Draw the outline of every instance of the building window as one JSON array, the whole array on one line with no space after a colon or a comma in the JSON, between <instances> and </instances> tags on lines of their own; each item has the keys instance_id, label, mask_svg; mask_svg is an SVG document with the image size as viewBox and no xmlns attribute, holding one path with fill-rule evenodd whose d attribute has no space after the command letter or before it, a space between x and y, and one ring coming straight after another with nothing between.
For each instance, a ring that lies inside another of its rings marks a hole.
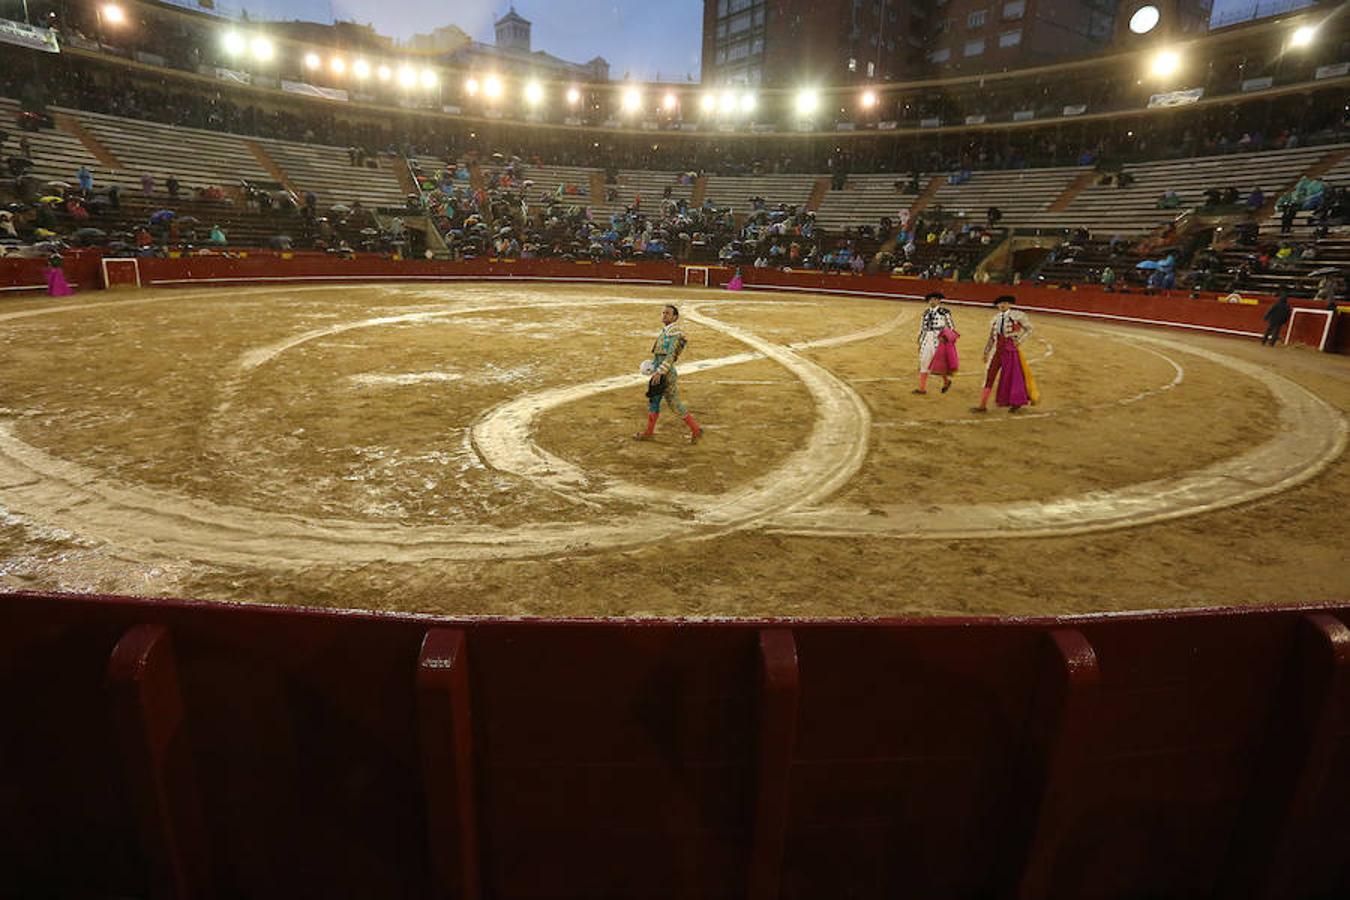
<instances>
[{"instance_id":1,"label":"building window","mask_svg":"<svg viewBox=\"0 0 1350 900\"><path fill-rule=\"evenodd\" d=\"M848 59L847 67L849 72L857 72L857 59L852 57Z\"/></svg>"},{"instance_id":2,"label":"building window","mask_svg":"<svg viewBox=\"0 0 1350 900\"><path fill-rule=\"evenodd\" d=\"M946 47L936 50L929 54L929 61L935 63L940 63L948 61L950 57L950 48L944 48Z\"/></svg>"},{"instance_id":3,"label":"building window","mask_svg":"<svg viewBox=\"0 0 1350 900\"><path fill-rule=\"evenodd\" d=\"M986 10L979 10L969 13L967 19L967 27L972 29L981 27L985 24L987 12Z\"/></svg>"},{"instance_id":4,"label":"building window","mask_svg":"<svg viewBox=\"0 0 1350 900\"><path fill-rule=\"evenodd\" d=\"M1019 45L1021 41L1022 33L1021 29L1011 30L1000 34L998 43L1000 47L1011 47Z\"/></svg>"},{"instance_id":5,"label":"building window","mask_svg":"<svg viewBox=\"0 0 1350 900\"><path fill-rule=\"evenodd\" d=\"M1005 3L1002 9L1002 19L1010 21L1021 19L1025 12L1025 0L1010 0L1010 2Z\"/></svg>"},{"instance_id":6,"label":"building window","mask_svg":"<svg viewBox=\"0 0 1350 900\"><path fill-rule=\"evenodd\" d=\"M985 40L982 38L970 41L965 44L963 53L965 57L969 57L981 55L985 49Z\"/></svg>"},{"instance_id":7,"label":"building window","mask_svg":"<svg viewBox=\"0 0 1350 900\"><path fill-rule=\"evenodd\" d=\"M867 77L871 78L875 76L875 63L870 61L867 64Z\"/></svg>"}]
</instances>

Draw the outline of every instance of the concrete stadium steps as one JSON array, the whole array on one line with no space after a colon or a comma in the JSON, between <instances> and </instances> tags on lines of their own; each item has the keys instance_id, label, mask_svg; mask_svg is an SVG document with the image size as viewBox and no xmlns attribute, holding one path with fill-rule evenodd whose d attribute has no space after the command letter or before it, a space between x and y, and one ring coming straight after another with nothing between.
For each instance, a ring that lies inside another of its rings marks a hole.
<instances>
[{"instance_id":1,"label":"concrete stadium steps","mask_svg":"<svg viewBox=\"0 0 1350 900\"><path fill-rule=\"evenodd\" d=\"M969 180L959 185L952 185L943 180L924 211L925 216L932 217L941 206L941 212L962 217L967 221L984 223L989 207L998 207L1003 214L1002 226L1016 226L1037 218L1085 172L1083 167L1051 168L974 172ZM1046 214L1060 217L1063 212Z\"/></svg>"},{"instance_id":2,"label":"concrete stadium steps","mask_svg":"<svg viewBox=\"0 0 1350 900\"><path fill-rule=\"evenodd\" d=\"M584 195L565 196L562 201L566 205L593 207L597 198L589 196L591 176L600 174L601 170L587 167L540 165L527 165L525 169L525 178L534 182L527 195L527 200L532 209L547 205L558 188L564 184L572 184L588 192Z\"/></svg>"},{"instance_id":3,"label":"concrete stadium steps","mask_svg":"<svg viewBox=\"0 0 1350 900\"><path fill-rule=\"evenodd\" d=\"M735 212L749 212L751 208L750 197L763 196L770 210L781 203L791 206L806 206L817 179L815 175L779 175L738 176L706 176L706 197L720 207L732 207Z\"/></svg>"},{"instance_id":4,"label":"concrete stadium steps","mask_svg":"<svg viewBox=\"0 0 1350 900\"><path fill-rule=\"evenodd\" d=\"M1275 294L1286 289L1292 297L1311 298L1316 292L1321 277L1310 277L1310 272L1329 267L1339 268L1343 274L1350 273L1350 231L1342 231L1316 241L1317 259L1310 260L1291 259L1281 266L1259 274L1253 273L1245 280L1246 289ZM1255 249L1243 247L1230 247L1221 254L1226 268L1235 269L1242 265ZM1289 242L1297 248L1309 242L1290 237Z\"/></svg>"},{"instance_id":5,"label":"concrete stadium steps","mask_svg":"<svg viewBox=\"0 0 1350 900\"><path fill-rule=\"evenodd\" d=\"M213 224L219 224L226 233L228 246L239 248L264 246L268 239L278 234L298 235L299 221L295 215L287 216L275 212L264 214L252 212L228 202L188 200L182 198L167 205L175 210L180 217L192 216L198 218L196 246L204 245ZM101 210L92 216L90 225L109 231L134 231L139 227L147 224L151 213L166 206L160 199L143 197L138 193L124 193L120 210Z\"/></svg>"},{"instance_id":6,"label":"concrete stadium steps","mask_svg":"<svg viewBox=\"0 0 1350 900\"><path fill-rule=\"evenodd\" d=\"M380 167L374 169L352 166L345 148L262 139L256 140L285 173L298 192L312 191L317 195L321 210L337 203L350 204L358 200L367 207L388 206L403 207L405 196L397 177L389 167L391 160L379 159ZM403 165L400 158L395 164Z\"/></svg>"},{"instance_id":7,"label":"concrete stadium steps","mask_svg":"<svg viewBox=\"0 0 1350 900\"><path fill-rule=\"evenodd\" d=\"M149 172L156 180L156 192L163 192L165 180L171 175L177 178L185 194L204 186L215 185L226 187L237 186L241 180L272 181L272 177L263 170L247 147L244 138L230 134L118 117L80 110L60 110L74 116L105 146L118 157L128 169L119 175L119 182L139 190L140 175Z\"/></svg>"},{"instance_id":8,"label":"concrete stadium steps","mask_svg":"<svg viewBox=\"0 0 1350 900\"><path fill-rule=\"evenodd\" d=\"M590 196L588 205L597 220L607 220L613 213L620 213L640 197L642 210L649 215L658 215L666 186L672 187L672 198L690 201L694 190L694 184L681 185L676 182L681 173L672 172L633 170L619 170L616 175L616 182L606 185L606 194L601 196ZM611 190L617 194L614 200L607 199ZM593 173L598 170L579 170L575 171Z\"/></svg>"},{"instance_id":9,"label":"concrete stadium steps","mask_svg":"<svg viewBox=\"0 0 1350 900\"><path fill-rule=\"evenodd\" d=\"M1183 212L1203 203L1203 192L1209 188L1233 186L1245 197L1253 186L1259 185L1268 198L1280 192L1328 151L1328 147L1311 147L1285 151L1272 151L1128 165L1124 170L1134 177L1135 182L1123 189L1113 185L1095 184L1087 188L1065 210L1033 216L1017 224L1032 226L1063 228L1085 227L1094 232L1124 235L1140 234L1170 222ZM1175 190L1181 197L1182 203L1179 209L1156 209L1157 202L1166 190Z\"/></svg>"},{"instance_id":10,"label":"concrete stadium steps","mask_svg":"<svg viewBox=\"0 0 1350 900\"><path fill-rule=\"evenodd\" d=\"M898 173L851 175L841 190L831 190L827 192L816 216L817 225L831 232L867 224L877 226L883 216L896 220L899 209L911 207L917 195L896 190L895 181L908 181L908 176Z\"/></svg>"},{"instance_id":11,"label":"concrete stadium steps","mask_svg":"<svg viewBox=\"0 0 1350 900\"><path fill-rule=\"evenodd\" d=\"M15 117L20 111L20 104L15 100L0 97L0 124L10 135L0 154L0 165L9 157L20 155L19 140L25 137L29 140L35 165L28 172L47 181L61 181L77 186L77 170L83 165L88 167L94 177L96 190L115 184L129 187L131 183L128 173L118 173L102 165L90 150L75 136L59 130L44 129L34 132L22 131L14 125ZM8 169L3 167L3 177L8 177Z\"/></svg>"}]
</instances>

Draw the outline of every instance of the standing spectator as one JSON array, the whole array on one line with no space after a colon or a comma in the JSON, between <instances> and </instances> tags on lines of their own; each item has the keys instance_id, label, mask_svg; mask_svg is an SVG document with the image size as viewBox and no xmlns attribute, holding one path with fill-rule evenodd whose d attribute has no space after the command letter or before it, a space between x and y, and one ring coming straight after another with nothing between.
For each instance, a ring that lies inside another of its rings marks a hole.
<instances>
[{"instance_id":1,"label":"standing spectator","mask_svg":"<svg viewBox=\"0 0 1350 900\"><path fill-rule=\"evenodd\" d=\"M228 242L226 234L219 224L213 224L210 233L209 242L218 245L224 245Z\"/></svg>"},{"instance_id":2,"label":"standing spectator","mask_svg":"<svg viewBox=\"0 0 1350 900\"><path fill-rule=\"evenodd\" d=\"M166 181L166 188L170 198L176 200L178 199L180 190L180 183L175 175L171 174Z\"/></svg>"},{"instance_id":3,"label":"standing spectator","mask_svg":"<svg viewBox=\"0 0 1350 900\"><path fill-rule=\"evenodd\" d=\"M81 165L76 175L80 189L85 196L89 196L93 190L93 176L87 166Z\"/></svg>"},{"instance_id":4,"label":"standing spectator","mask_svg":"<svg viewBox=\"0 0 1350 900\"><path fill-rule=\"evenodd\" d=\"M141 186L143 195L147 197L153 196L155 188L155 178L149 173L144 173L140 179Z\"/></svg>"},{"instance_id":5,"label":"standing spectator","mask_svg":"<svg viewBox=\"0 0 1350 900\"><path fill-rule=\"evenodd\" d=\"M1299 208L1294 203L1290 203L1285 205L1281 213L1281 227L1280 231L1281 235L1290 233L1293 224Z\"/></svg>"},{"instance_id":6,"label":"standing spectator","mask_svg":"<svg viewBox=\"0 0 1350 900\"><path fill-rule=\"evenodd\" d=\"M990 206L987 211L987 223L990 228L996 227L1003 217L1001 209L996 206Z\"/></svg>"},{"instance_id":7,"label":"standing spectator","mask_svg":"<svg viewBox=\"0 0 1350 900\"><path fill-rule=\"evenodd\" d=\"M1100 283L1105 290L1109 292L1114 290L1114 285L1116 282L1116 275L1113 269L1109 265L1103 268L1100 278Z\"/></svg>"}]
</instances>

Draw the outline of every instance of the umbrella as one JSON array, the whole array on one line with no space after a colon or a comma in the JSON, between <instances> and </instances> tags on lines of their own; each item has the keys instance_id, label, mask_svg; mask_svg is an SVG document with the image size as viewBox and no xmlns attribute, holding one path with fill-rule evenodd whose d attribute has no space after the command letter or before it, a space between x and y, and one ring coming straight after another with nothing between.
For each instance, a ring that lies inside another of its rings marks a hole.
<instances>
[{"instance_id":1,"label":"umbrella","mask_svg":"<svg viewBox=\"0 0 1350 900\"><path fill-rule=\"evenodd\" d=\"M1152 260L1143 260L1137 264L1136 268L1141 269L1157 269L1161 267L1161 265L1158 261Z\"/></svg>"},{"instance_id":2,"label":"umbrella","mask_svg":"<svg viewBox=\"0 0 1350 900\"><path fill-rule=\"evenodd\" d=\"M330 212L346 213L351 211L351 207L345 204L338 203L330 207Z\"/></svg>"},{"instance_id":3,"label":"umbrella","mask_svg":"<svg viewBox=\"0 0 1350 900\"><path fill-rule=\"evenodd\" d=\"M156 224L169 221L175 217L176 213L172 210L160 209L150 215L149 220L150 224Z\"/></svg>"},{"instance_id":4,"label":"umbrella","mask_svg":"<svg viewBox=\"0 0 1350 900\"><path fill-rule=\"evenodd\" d=\"M377 235L379 233L377 229L368 227L367 228L361 229L360 233L364 235L371 236Z\"/></svg>"},{"instance_id":5,"label":"umbrella","mask_svg":"<svg viewBox=\"0 0 1350 900\"><path fill-rule=\"evenodd\" d=\"M180 224L199 224L200 220L196 217L193 216L179 217L177 220Z\"/></svg>"},{"instance_id":6,"label":"umbrella","mask_svg":"<svg viewBox=\"0 0 1350 900\"><path fill-rule=\"evenodd\" d=\"M48 195L40 198L38 202L43 203L58 203L63 201L63 198L58 196Z\"/></svg>"},{"instance_id":7,"label":"umbrella","mask_svg":"<svg viewBox=\"0 0 1350 900\"><path fill-rule=\"evenodd\" d=\"M76 230L72 236L73 240L80 243L91 244L102 240L106 237L106 233L101 229L89 227Z\"/></svg>"},{"instance_id":8,"label":"umbrella","mask_svg":"<svg viewBox=\"0 0 1350 900\"><path fill-rule=\"evenodd\" d=\"M25 204L16 202L15 203L11 203L5 206L5 210L11 213L16 213L24 211L28 208Z\"/></svg>"},{"instance_id":9,"label":"umbrella","mask_svg":"<svg viewBox=\"0 0 1350 900\"><path fill-rule=\"evenodd\" d=\"M1340 270L1335 267L1321 267L1306 273L1306 277L1319 277L1338 273Z\"/></svg>"},{"instance_id":10,"label":"umbrella","mask_svg":"<svg viewBox=\"0 0 1350 900\"><path fill-rule=\"evenodd\" d=\"M68 183L63 181L50 181L46 183L48 187L63 190L68 189L72 186Z\"/></svg>"}]
</instances>

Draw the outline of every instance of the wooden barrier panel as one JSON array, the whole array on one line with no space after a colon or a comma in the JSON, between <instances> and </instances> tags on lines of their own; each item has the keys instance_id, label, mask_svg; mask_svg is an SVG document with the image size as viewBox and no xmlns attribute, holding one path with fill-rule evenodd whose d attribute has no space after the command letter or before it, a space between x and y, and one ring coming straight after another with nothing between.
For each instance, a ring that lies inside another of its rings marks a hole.
<instances>
[{"instance_id":1,"label":"wooden barrier panel","mask_svg":"<svg viewBox=\"0 0 1350 900\"><path fill-rule=\"evenodd\" d=\"M368 254L346 259L326 253L253 251L244 256L213 255L139 259L141 285L164 287L341 283L428 283L483 280L670 285L693 291L704 289L684 286L684 268L671 262L595 263L552 260L509 260L483 259L460 262L428 260L396 260ZM1261 317L1274 299L1260 296L1254 304L1220 303L1213 294L1196 300L1180 290L1162 294L1112 293L1089 285L1070 291L1035 286L945 282L887 276L751 269L743 270L747 290L786 293L818 291L856 297L919 299L929 290L943 290L954 305L987 305L999 294L1013 292L1023 308L1066 316L1128 324L1170 327L1202 332L1247 337L1259 336L1266 326ZM34 290L44 285L41 260L0 260L0 291ZM1328 351L1344 352L1348 344L1340 315L1329 323L1319 314L1320 329L1299 328L1292 339L1317 347L1325 331ZM98 251L73 252L65 262L67 277L84 287L103 284ZM724 286L734 270L712 266L709 276L711 288ZM1322 309L1318 304L1296 300L1295 308Z\"/></svg>"},{"instance_id":2,"label":"wooden barrier panel","mask_svg":"<svg viewBox=\"0 0 1350 900\"><path fill-rule=\"evenodd\" d=\"M106 597L0 595L0 695L8 705L0 746L0 799L5 800L3 896L295 896L644 898L1345 896L1350 890L1350 679L1350 606L1076 617L1070 620L932 620L860 622L571 622L468 620Z\"/></svg>"}]
</instances>

